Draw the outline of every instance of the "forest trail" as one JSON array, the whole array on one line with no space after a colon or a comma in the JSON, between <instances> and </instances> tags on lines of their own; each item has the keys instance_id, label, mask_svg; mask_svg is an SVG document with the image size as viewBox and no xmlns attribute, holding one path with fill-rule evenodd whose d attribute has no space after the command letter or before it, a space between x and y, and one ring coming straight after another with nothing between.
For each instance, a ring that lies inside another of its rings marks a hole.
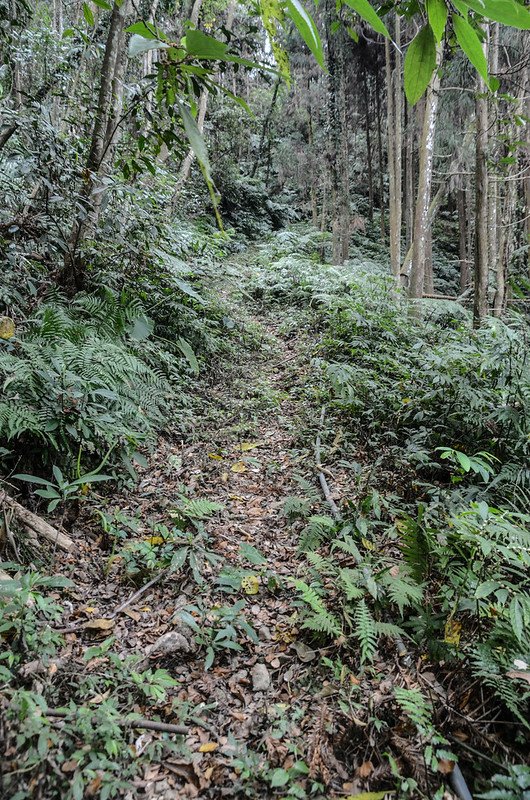
<instances>
[{"instance_id":1,"label":"forest trail","mask_svg":"<svg viewBox=\"0 0 530 800\"><path fill-rule=\"evenodd\" d=\"M214 566L197 550L197 575L190 569L167 576L116 613L137 588L124 583L122 557L108 556L109 541L96 536L76 564L90 565L88 575L76 574L79 602L66 626L70 655L79 660L88 646L111 634L119 656L141 655L141 668L166 669L178 683L172 693L189 707L192 720L186 742L192 754L190 760L165 758L163 763L153 762L143 778L135 778L134 785L148 797L172 799L177 788L179 797L257 796L268 797L272 788L305 783L309 779L341 784L349 774L334 754L337 731L327 697L337 693L331 682L312 672L328 648L316 651L301 642L294 590L290 582L300 565L298 542L300 529L283 512L285 499L300 492L296 477L315 485L312 507L328 514L323 498L319 498L312 428L318 426L319 410L309 402L309 343L293 323L294 308L276 312L242 309L239 292L234 299L225 298L243 318L234 321L250 333L250 346L238 348L239 360L207 386L194 416L196 425L191 436L182 441L161 440L149 467L142 470L138 487L112 500L120 515L138 520L137 542L155 541L164 524L171 528L174 508L194 498L219 504L220 510L197 524L204 529L203 547L216 560ZM158 713L165 722L178 722L168 701L166 713L138 705L133 710L148 718ZM231 630L217 642L203 632L205 621L216 631ZM213 647L213 664L205 668L209 645ZM200 631L190 629L191 616L199 622ZM142 746L157 735L143 733ZM94 658L94 669L98 669L101 658Z\"/></svg>"}]
</instances>

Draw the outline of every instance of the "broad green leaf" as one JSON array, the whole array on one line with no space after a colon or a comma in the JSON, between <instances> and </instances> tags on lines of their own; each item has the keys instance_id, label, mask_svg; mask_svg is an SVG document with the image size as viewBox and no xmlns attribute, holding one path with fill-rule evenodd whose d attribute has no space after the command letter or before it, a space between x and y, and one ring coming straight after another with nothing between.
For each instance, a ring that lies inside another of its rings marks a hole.
<instances>
[{"instance_id":1,"label":"broad green leaf","mask_svg":"<svg viewBox=\"0 0 530 800\"><path fill-rule=\"evenodd\" d=\"M286 12L292 21L311 52L321 67L325 69L323 48L319 33L314 21L299 1L300 0L286 0Z\"/></svg>"},{"instance_id":2,"label":"broad green leaf","mask_svg":"<svg viewBox=\"0 0 530 800\"><path fill-rule=\"evenodd\" d=\"M223 230L222 221L218 209L218 200L215 191L213 182L211 178L209 159L205 142L195 120L187 106L181 104L179 105L183 126L191 148L195 155L208 188L219 228Z\"/></svg>"},{"instance_id":3,"label":"broad green leaf","mask_svg":"<svg viewBox=\"0 0 530 800\"><path fill-rule=\"evenodd\" d=\"M112 10L112 6L105 0L92 0L95 5L103 9L108 11Z\"/></svg>"},{"instance_id":4,"label":"broad green leaf","mask_svg":"<svg viewBox=\"0 0 530 800\"><path fill-rule=\"evenodd\" d=\"M141 21L133 24L126 28L126 31L132 34L136 34L148 40L157 40L164 41L166 38L162 31L155 26Z\"/></svg>"},{"instance_id":5,"label":"broad green leaf","mask_svg":"<svg viewBox=\"0 0 530 800\"><path fill-rule=\"evenodd\" d=\"M419 32L408 47L404 64L404 89L408 101L412 106L419 100L424 93L430 81L436 65L436 48L434 35L430 26L426 25Z\"/></svg>"},{"instance_id":6,"label":"broad green leaf","mask_svg":"<svg viewBox=\"0 0 530 800\"><path fill-rule=\"evenodd\" d=\"M524 30L530 30L530 11L523 5L514 0L462 0L466 6L482 16L509 26Z\"/></svg>"},{"instance_id":7,"label":"broad green leaf","mask_svg":"<svg viewBox=\"0 0 530 800\"><path fill-rule=\"evenodd\" d=\"M92 27L95 23L94 15L89 5L85 1L82 8L84 18L88 25Z\"/></svg>"},{"instance_id":8,"label":"broad green leaf","mask_svg":"<svg viewBox=\"0 0 530 800\"><path fill-rule=\"evenodd\" d=\"M510 622L514 633L518 640L521 641L522 639L524 627L522 607L520 601L516 596L511 601L509 609Z\"/></svg>"},{"instance_id":9,"label":"broad green leaf","mask_svg":"<svg viewBox=\"0 0 530 800\"><path fill-rule=\"evenodd\" d=\"M288 783L290 778L289 773L285 770L281 768L275 769L270 777L270 787L280 787L284 786Z\"/></svg>"},{"instance_id":10,"label":"broad green leaf","mask_svg":"<svg viewBox=\"0 0 530 800\"><path fill-rule=\"evenodd\" d=\"M130 337L136 341L141 341L148 338L153 333L154 327L153 321L146 317L138 317L133 323L128 332Z\"/></svg>"},{"instance_id":11,"label":"broad green leaf","mask_svg":"<svg viewBox=\"0 0 530 800\"><path fill-rule=\"evenodd\" d=\"M249 562L254 565L259 565L266 562L266 557L254 546L246 542L242 542L239 547L239 553L241 557Z\"/></svg>"},{"instance_id":12,"label":"broad green leaf","mask_svg":"<svg viewBox=\"0 0 530 800\"><path fill-rule=\"evenodd\" d=\"M200 370L198 362L195 354L188 342L181 338L179 338L176 343L177 346L181 351L188 362L192 370L196 374L198 374Z\"/></svg>"},{"instance_id":13,"label":"broad green leaf","mask_svg":"<svg viewBox=\"0 0 530 800\"><path fill-rule=\"evenodd\" d=\"M448 14L448 10L444 0L427 0L427 11L429 23L434 34L436 42L440 42L442 40L445 30Z\"/></svg>"},{"instance_id":14,"label":"broad green leaf","mask_svg":"<svg viewBox=\"0 0 530 800\"><path fill-rule=\"evenodd\" d=\"M196 58L212 60L223 60L227 53L227 45L224 43L196 29L190 29L187 32L183 43L188 53Z\"/></svg>"},{"instance_id":15,"label":"broad green leaf","mask_svg":"<svg viewBox=\"0 0 530 800\"><path fill-rule=\"evenodd\" d=\"M350 7L363 19L370 24L373 29L387 38L391 38L386 26L368 1L369 0L343 0Z\"/></svg>"},{"instance_id":16,"label":"broad green leaf","mask_svg":"<svg viewBox=\"0 0 530 800\"><path fill-rule=\"evenodd\" d=\"M50 486L50 481L40 478L40 477L28 474L17 474L11 477L15 479L46 486Z\"/></svg>"},{"instance_id":17,"label":"broad green leaf","mask_svg":"<svg viewBox=\"0 0 530 800\"><path fill-rule=\"evenodd\" d=\"M459 451L455 451L456 458L464 472L468 473L471 467L471 462L469 458L466 454Z\"/></svg>"},{"instance_id":18,"label":"broad green leaf","mask_svg":"<svg viewBox=\"0 0 530 800\"><path fill-rule=\"evenodd\" d=\"M486 57L483 50L482 44L476 32L469 22L461 16L454 14L452 17L454 31L459 45L485 82L489 85L488 67Z\"/></svg>"},{"instance_id":19,"label":"broad green leaf","mask_svg":"<svg viewBox=\"0 0 530 800\"><path fill-rule=\"evenodd\" d=\"M133 57L151 50L160 49L169 49L170 45L157 39L149 39L134 33L129 40L128 53L130 57Z\"/></svg>"}]
</instances>

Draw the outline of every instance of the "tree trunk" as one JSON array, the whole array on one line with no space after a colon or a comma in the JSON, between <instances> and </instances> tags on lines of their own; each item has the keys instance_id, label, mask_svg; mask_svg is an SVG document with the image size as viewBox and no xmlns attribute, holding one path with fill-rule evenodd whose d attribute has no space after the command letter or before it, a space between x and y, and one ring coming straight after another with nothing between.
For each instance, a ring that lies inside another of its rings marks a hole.
<instances>
[{"instance_id":1,"label":"tree trunk","mask_svg":"<svg viewBox=\"0 0 530 800\"><path fill-rule=\"evenodd\" d=\"M387 93L387 136L389 192L390 263L393 275L399 280L401 264L402 180L401 174L402 166L402 78L401 57L399 53L400 41L400 18L396 13L395 18L395 39L396 49L392 50L389 40L385 40L386 75Z\"/></svg>"},{"instance_id":2,"label":"tree trunk","mask_svg":"<svg viewBox=\"0 0 530 800\"><path fill-rule=\"evenodd\" d=\"M405 215L406 247L409 248L412 242L413 238L414 208L414 113L414 109L405 103L405 163L404 167L405 185L404 193L405 205L404 213Z\"/></svg>"},{"instance_id":3,"label":"tree trunk","mask_svg":"<svg viewBox=\"0 0 530 800\"><path fill-rule=\"evenodd\" d=\"M467 242L466 207L466 194L464 189L460 187L456 191L459 238L460 285L460 294L464 293L468 288L470 281L470 275L468 255Z\"/></svg>"},{"instance_id":4,"label":"tree trunk","mask_svg":"<svg viewBox=\"0 0 530 800\"><path fill-rule=\"evenodd\" d=\"M423 293L425 270L425 265L428 241L429 213L433 168L435 138L440 84L439 67L441 60L441 47L437 49L437 67L434 72L427 90L421 140L419 146L419 163L417 196L414 220L414 232L412 250L412 265L409 288L409 298L414 299L422 298Z\"/></svg>"},{"instance_id":5,"label":"tree trunk","mask_svg":"<svg viewBox=\"0 0 530 800\"><path fill-rule=\"evenodd\" d=\"M380 86L379 71L376 69L375 82L376 121L377 127L378 165L379 177L379 195L380 221L381 239L384 244L386 240L385 208L384 195L384 167L383 156L382 133L382 128L380 94Z\"/></svg>"},{"instance_id":6,"label":"tree trunk","mask_svg":"<svg viewBox=\"0 0 530 800\"><path fill-rule=\"evenodd\" d=\"M373 177L371 132L370 117L370 95L366 69L363 70L364 84L365 108L365 125L366 147L367 166L368 188L368 200L369 206L368 217L370 222L373 222L374 204L374 196Z\"/></svg>"},{"instance_id":7,"label":"tree trunk","mask_svg":"<svg viewBox=\"0 0 530 800\"><path fill-rule=\"evenodd\" d=\"M475 281L473 319L474 327L479 327L483 319L487 316L488 310L489 252L489 215L488 192L488 127L489 119L488 110L487 89L484 80L479 77L477 87L476 110L476 156L475 165L476 187L475 214L475 263L474 267ZM486 38L484 49L487 57L488 26L485 26Z\"/></svg>"},{"instance_id":8,"label":"tree trunk","mask_svg":"<svg viewBox=\"0 0 530 800\"><path fill-rule=\"evenodd\" d=\"M124 30L129 10L130 0L120 3L114 2L101 70L101 77L97 104L89 151L85 170L86 178L82 196L83 211L77 215L70 235L68 251L65 256L63 269L59 279L61 284L68 294L72 295L82 288L84 281L84 268L78 256L78 249L86 233L92 217L94 190L97 186L97 178L113 135L109 129L109 123L114 112L116 99L113 95L113 89L123 53L125 42Z\"/></svg>"}]
</instances>

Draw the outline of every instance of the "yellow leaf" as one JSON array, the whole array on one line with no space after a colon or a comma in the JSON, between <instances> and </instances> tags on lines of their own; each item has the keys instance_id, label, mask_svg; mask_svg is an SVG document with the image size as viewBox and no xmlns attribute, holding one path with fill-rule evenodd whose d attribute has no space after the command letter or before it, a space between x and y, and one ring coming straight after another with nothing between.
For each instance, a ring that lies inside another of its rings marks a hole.
<instances>
[{"instance_id":1,"label":"yellow leaf","mask_svg":"<svg viewBox=\"0 0 530 800\"><path fill-rule=\"evenodd\" d=\"M345 800L384 800L385 797L390 796L395 794L395 791L382 792L365 792L353 795L349 795Z\"/></svg>"},{"instance_id":2,"label":"yellow leaf","mask_svg":"<svg viewBox=\"0 0 530 800\"><path fill-rule=\"evenodd\" d=\"M372 551L374 550L374 544L365 538L363 537L361 540L363 545L367 550Z\"/></svg>"},{"instance_id":3,"label":"yellow leaf","mask_svg":"<svg viewBox=\"0 0 530 800\"><path fill-rule=\"evenodd\" d=\"M405 405L410 403L412 398L406 397L402 399L402 404L404 404Z\"/></svg>"},{"instance_id":4,"label":"yellow leaf","mask_svg":"<svg viewBox=\"0 0 530 800\"><path fill-rule=\"evenodd\" d=\"M258 577L253 575L248 575L250 576L243 577L241 581L241 587L247 595L256 595L259 591L260 581Z\"/></svg>"},{"instance_id":5,"label":"yellow leaf","mask_svg":"<svg viewBox=\"0 0 530 800\"><path fill-rule=\"evenodd\" d=\"M252 450L258 447L263 445L265 443L262 441L258 441L256 442L242 442L240 445L240 450L243 452L247 452Z\"/></svg>"},{"instance_id":6,"label":"yellow leaf","mask_svg":"<svg viewBox=\"0 0 530 800\"><path fill-rule=\"evenodd\" d=\"M444 632L444 642L453 645L458 646L460 642L460 635L462 627L461 623L451 618L446 621Z\"/></svg>"},{"instance_id":7,"label":"yellow leaf","mask_svg":"<svg viewBox=\"0 0 530 800\"><path fill-rule=\"evenodd\" d=\"M207 742L202 744L199 748L199 752L206 753L212 752L216 750L219 746L219 744L215 742Z\"/></svg>"},{"instance_id":8,"label":"yellow leaf","mask_svg":"<svg viewBox=\"0 0 530 800\"><path fill-rule=\"evenodd\" d=\"M96 608L94 607L88 606L83 609L86 613L94 613L96 610Z\"/></svg>"},{"instance_id":9,"label":"yellow leaf","mask_svg":"<svg viewBox=\"0 0 530 800\"><path fill-rule=\"evenodd\" d=\"M157 545L162 544L166 541L163 537L159 536L152 536L147 539L147 541L152 545Z\"/></svg>"},{"instance_id":10,"label":"yellow leaf","mask_svg":"<svg viewBox=\"0 0 530 800\"><path fill-rule=\"evenodd\" d=\"M207 454L210 459L215 460L219 460L217 461L223 460L223 456L212 452L210 452Z\"/></svg>"},{"instance_id":11,"label":"yellow leaf","mask_svg":"<svg viewBox=\"0 0 530 800\"><path fill-rule=\"evenodd\" d=\"M247 467L244 462L240 461L238 461L233 464L231 468L231 471L235 473L242 473L246 471Z\"/></svg>"},{"instance_id":12,"label":"yellow leaf","mask_svg":"<svg viewBox=\"0 0 530 800\"><path fill-rule=\"evenodd\" d=\"M230 494L228 497L228 499L237 501L241 501L244 502L246 498L242 496L235 494Z\"/></svg>"},{"instance_id":13,"label":"yellow leaf","mask_svg":"<svg viewBox=\"0 0 530 800\"><path fill-rule=\"evenodd\" d=\"M0 318L0 339L7 340L14 337L16 329L14 321L8 317L4 316Z\"/></svg>"}]
</instances>

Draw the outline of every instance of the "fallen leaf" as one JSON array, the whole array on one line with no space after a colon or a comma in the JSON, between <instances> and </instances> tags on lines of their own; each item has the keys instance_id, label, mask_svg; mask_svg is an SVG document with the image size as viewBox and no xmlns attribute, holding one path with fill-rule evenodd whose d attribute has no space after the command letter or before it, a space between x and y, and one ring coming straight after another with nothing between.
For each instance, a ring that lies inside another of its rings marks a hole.
<instances>
[{"instance_id":1,"label":"fallen leaf","mask_svg":"<svg viewBox=\"0 0 530 800\"><path fill-rule=\"evenodd\" d=\"M381 792L366 792L347 796L346 800L383 800L387 796L393 795L396 793L393 791L383 791Z\"/></svg>"},{"instance_id":2,"label":"fallen leaf","mask_svg":"<svg viewBox=\"0 0 530 800\"><path fill-rule=\"evenodd\" d=\"M458 646L460 642L460 635L462 627L462 624L456 620L450 618L446 621L444 632L444 642L453 645Z\"/></svg>"},{"instance_id":3,"label":"fallen leaf","mask_svg":"<svg viewBox=\"0 0 530 800\"><path fill-rule=\"evenodd\" d=\"M247 595L254 595L258 594L260 585L260 581L258 576L253 575L242 577L241 582L241 587Z\"/></svg>"},{"instance_id":4,"label":"fallen leaf","mask_svg":"<svg viewBox=\"0 0 530 800\"><path fill-rule=\"evenodd\" d=\"M77 768L79 762L75 760L68 760L63 763L61 767L61 770L63 773L74 772Z\"/></svg>"},{"instance_id":5,"label":"fallen leaf","mask_svg":"<svg viewBox=\"0 0 530 800\"><path fill-rule=\"evenodd\" d=\"M255 442L242 442L240 445L240 450L243 452L247 452L252 450L263 445L265 443L262 441L259 441Z\"/></svg>"},{"instance_id":6,"label":"fallen leaf","mask_svg":"<svg viewBox=\"0 0 530 800\"><path fill-rule=\"evenodd\" d=\"M199 752L205 753L209 753L215 751L219 746L220 745L216 742L208 742L201 744L199 748Z\"/></svg>"},{"instance_id":7,"label":"fallen leaf","mask_svg":"<svg viewBox=\"0 0 530 800\"><path fill-rule=\"evenodd\" d=\"M127 608L125 608L122 613L123 613L132 619L137 622L141 619L141 614L131 609Z\"/></svg>"},{"instance_id":8,"label":"fallen leaf","mask_svg":"<svg viewBox=\"0 0 530 800\"><path fill-rule=\"evenodd\" d=\"M456 763L448 759L438 759L438 770L441 774L445 775L449 774L453 772Z\"/></svg>"},{"instance_id":9,"label":"fallen leaf","mask_svg":"<svg viewBox=\"0 0 530 800\"><path fill-rule=\"evenodd\" d=\"M292 646L295 650L299 659L304 663L309 662L316 658L316 652L312 649L300 641L295 641Z\"/></svg>"},{"instance_id":10,"label":"fallen leaf","mask_svg":"<svg viewBox=\"0 0 530 800\"><path fill-rule=\"evenodd\" d=\"M86 630L98 632L99 631L107 631L113 628L115 624L115 619L97 618L85 623L84 627Z\"/></svg>"},{"instance_id":11,"label":"fallen leaf","mask_svg":"<svg viewBox=\"0 0 530 800\"><path fill-rule=\"evenodd\" d=\"M0 339L8 340L14 337L16 330L14 321L8 317L4 316L0 318Z\"/></svg>"},{"instance_id":12,"label":"fallen leaf","mask_svg":"<svg viewBox=\"0 0 530 800\"><path fill-rule=\"evenodd\" d=\"M365 761L360 765L356 771L357 776L361 778L365 778L370 776L374 769L374 764L370 761Z\"/></svg>"},{"instance_id":13,"label":"fallen leaf","mask_svg":"<svg viewBox=\"0 0 530 800\"><path fill-rule=\"evenodd\" d=\"M521 679L526 681L530 684L530 671L511 670L506 673L507 677L515 679Z\"/></svg>"},{"instance_id":14,"label":"fallen leaf","mask_svg":"<svg viewBox=\"0 0 530 800\"><path fill-rule=\"evenodd\" d=\"M242 473L246 471L247 471L247 467L245 463L242 461L237 461L232 465L231 470L232 472L237 473Z\"/></svg>"},{"instance_id":15,"label":"fallen leaf","mask_svg":"<svg viewBox=\"0 0 530 800\"><path fill-rule=\"evenodd\" d=\"M219 461L223 460L223 456L212 452L210 452L207 454L210 459Z\"/></svg>"},{"instance_id":16,"label":"fallen leaf","mask_svg":"<svg viewBox=\"0 0 530 800\"><path fill-rule=\"evenodd\" d=\"M89 704L99 704L103 702L109 697L110 693L110 689L104 693L95 695L93 698L89 699Z\"/></svg>"},{"instance_id":17,"label":"fallen leaf","mask_svg":"<svg viewBox=\"0 0 530 800\"><path fill-rule=\"evenodd\" d=\"M152 536L147 538L148 543L152 545L156 545L163 544L166 540L161 536Z\"/></svg>"}]
</instances>

